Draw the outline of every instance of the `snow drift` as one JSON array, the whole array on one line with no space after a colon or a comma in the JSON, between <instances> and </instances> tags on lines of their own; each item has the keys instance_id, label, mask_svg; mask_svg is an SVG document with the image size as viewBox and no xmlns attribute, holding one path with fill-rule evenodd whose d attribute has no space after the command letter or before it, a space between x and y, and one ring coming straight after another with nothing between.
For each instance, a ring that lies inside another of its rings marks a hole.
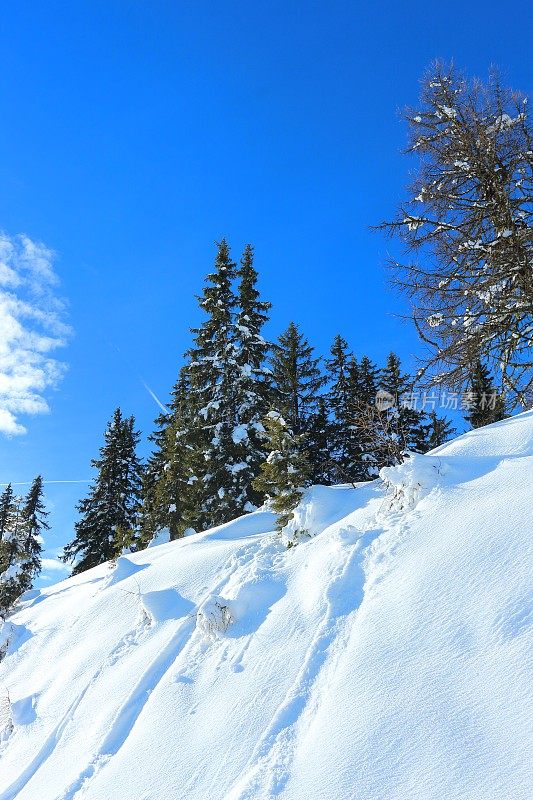
<instances>
[{"instance_id":1,"label":"snow drift","mask_svg":"<svg viewBox=\"0 0 533 800\"><path fill-rule=\"evenodd\" d=\"M533 412L462 436L427 456L415 457L400 467L383 471L383 480L352 487L315 487L305 495L300 511L312 536L288 551L273 531L273 516L261 510L224 526L121 558L113 569L107 564L39 592L30 592L0 636L0 800L253 800L272 798L291 800L525 800L531 796L532 712L530 658L533 599L530 582L532 521Z\"/></svg>"}]
</instances>

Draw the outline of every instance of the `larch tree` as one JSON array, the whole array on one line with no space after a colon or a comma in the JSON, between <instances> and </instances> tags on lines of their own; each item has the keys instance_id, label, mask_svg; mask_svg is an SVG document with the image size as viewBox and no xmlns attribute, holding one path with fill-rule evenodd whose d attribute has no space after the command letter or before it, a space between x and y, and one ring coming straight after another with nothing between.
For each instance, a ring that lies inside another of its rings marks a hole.
<instances>
[{"instance_id":1,"label":"larch tree","mask_svg":"<svg viewBox=\"0 0 533 800\"><path fill-rule=\"evenodd\" d=\"M526 97L503 87L494 73L485 84L464 78L453 68L437 63L423 81L420 105L404 112L410 135L408 151L419 159L418 173L396 219L379 227L399 236L412 257L405 263L393 262L394 281L411 298L413 322L429 351L418 374L426 382L461 390L468 384L472 367L479 358L498 375L498 384L508 392L513 404L527 405L533 386L533 136Z\"/></svg>"}]
</instances>

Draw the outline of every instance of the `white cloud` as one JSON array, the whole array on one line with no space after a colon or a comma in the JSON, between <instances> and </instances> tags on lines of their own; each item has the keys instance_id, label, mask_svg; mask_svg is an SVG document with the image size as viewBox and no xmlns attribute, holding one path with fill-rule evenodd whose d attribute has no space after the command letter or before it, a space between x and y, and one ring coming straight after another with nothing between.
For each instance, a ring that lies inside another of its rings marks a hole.
<instances>
[{"instance_id":1,"label":"white cloud","mask_svg":"<svg viewBox=\"0 0 533 800\"><path fill-rule=\"evenodd\" d=\"M60 571L58 572L69 573L70 571L70 567L63 563L55 559L43 558L42 561L42 566L43 570Z\"/></svg>"},{"instance_id":2,"label":"white cloud","mask_svg":"<svg viewBox=\"0 0 533 800\"><path fill-rule=\"evenodd\" d=\"M54 349L65 345L70 329L64 322L65 305L54 293L59 281L52 267L53 253L43 245L34 242L24 235L12 237L0 232L0 432L9 436L23 434L26 430L19 420L20 415L46 413L49 409L44 394L47 389L58 384L66 366L52 356Z\"/></svg>"}]
</instances>

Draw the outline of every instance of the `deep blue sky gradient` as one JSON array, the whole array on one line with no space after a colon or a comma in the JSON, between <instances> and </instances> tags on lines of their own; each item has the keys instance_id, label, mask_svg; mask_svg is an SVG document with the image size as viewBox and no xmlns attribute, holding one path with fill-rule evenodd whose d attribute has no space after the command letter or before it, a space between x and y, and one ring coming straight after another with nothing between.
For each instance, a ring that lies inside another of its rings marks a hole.
<instances>
[{"instance_id":1,"label":"deep blue sky gradient","mask_svg":"<svg viewBox=\"0 0 533 800\"><path fill-rule=\"evenodd\" d=\"M0 27L2 69L0 79L0 228L10 234L25 233L53 248L75 335L63 355L70 368L58 391L52 394L50 415L22 420L29 430L25 438L0 439L0 481L25 481L41 471L47 479L77 479L90 477L89 460L96 455L105 424L116 405L135 415L145 435L159 410L143 385L143 379L165 401L189 340L188 328L200 320L195 299L214 256L213 241L227 236L237 258L245 242L253 242L264 296L274 304L268 334L274 337L294 318L320 352L326 353L334 333L342 332L357 352L381 361L392 347L411 365L419 346L413 330L396 316L404 311L403 301L388 290L384 262L393 245L368 227L393 214L414 165L400 155L407 138L397 110L417 100L419 79L433 58L453 59L469 73L485 77L490 63L500 65L506 83L532 94L530 2L422 2L268 1L184 2L96 0L40 3L21 0L3 6ZM49 548L57 548L71 536L75 502L86 486L49 485L46 497L53 509L54 531L48 538Z\"/></svg>"}]
</instances>

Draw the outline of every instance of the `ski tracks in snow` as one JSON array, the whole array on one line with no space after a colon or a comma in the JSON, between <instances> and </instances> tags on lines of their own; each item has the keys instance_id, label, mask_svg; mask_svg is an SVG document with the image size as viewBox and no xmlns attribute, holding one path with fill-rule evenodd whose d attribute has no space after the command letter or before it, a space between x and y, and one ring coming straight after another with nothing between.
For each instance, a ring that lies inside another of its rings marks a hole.
<instances>
[{"instance_id":1,"label":"ski tracks in snow","mask_svg":"<svg viewBox=\"0 0 533 800\"><path fill-rule=\"evenodd\" d=\"M190 613L186 618L181 620L167 642L140 677L133 689L120 705L107 732L92 755L77 775L62 792L58 794L56 800L73 800L86 791L90 782L124 745L152 694L160 684L177 659L194 639L195 619ZM138 631L138 626L124 636L111 651L104 662L67 710L65 714L46 739L42 747L16 781L0 795L0 800L15 800L55 750L67 725L71 722L79 705L107 668L115 664L139 639L147 630ZM252 554L264 547L264 534L256 541L248 541L227 559L218 574L218 580L201 599L197 606L219 591L226 585L235 571L249 562ZM150 627L140 623L143 628Z\"/></svg>"},{"instance_id":2,"label":"ski tracks in snow","mask_svg":"<svg viewBox=\"0 0 533 800\"><path fill-rule=\"evenodd\" d=\"M347 554L332 574L324 593L324 612L318 628L310 643L298 674L260 738L239 780L226 794L224 800L259 800L278 797L289 779L297 738L297 728L305 718L312 718L318 700L314 688L327 660L334 669L335 655L349 636L348 617L360 607L366 590L378 583L401 535L399 521L391 519L377 529L364 532L354 541L355 528L347 524L337 530L338 541ZM166 643L142 674L134 687L118 708L108 730L77 775L53 800L73 800L84 795L95 777L123 747L143 712L151 696L177 661L196 644L198 652L188 662L189 668L200 663L205 655L205 644L195 633L195 615L191 614L181 618ZM196 609L212 596L238 589L235 602L247 604L247 594L265 584L275 585L284 556L273 544L273 539L263 534L243 545L230 555L218 572L215 581L196 605ZM15 800L53 753L82 701L103 673L150 633L151 625L141 619L115 646L48 736L40 750L14 783L0 795L0 800ZM255 605L251 602L250 631L244 628L239 635L255 633L278 598L274 589ZM252 637L247 635L245 645L231 659L232 670L241 671L243 657ZM368 561L372 567L365 583Z\"/></svg>"},{"instance_id":3,"label":"ski tracks in snow","mask_svg":"<svg viewBox=\"0 0 533 800\"><path fill-rule=\"evenodd\" d=\"M325 592L325 611L319 627L308 648L301 668L293 684L276 710L270 723L264 731L249 760L242 777L225 795L224 800L262 800L278 797L290 776L290 769L296 744L296 729L304 715L310 714L317 701L313 696L314 686L323 666L332 653L331 646L334 641L341 647L343 638L347 638L346 623L350 614L358 609L364 597L363 559L368 539L376 534L376 530L363 533L356 542L345 546L347 554L343 562L334 572ZM341 540L354 529L350 526L338 531Z\"/></svg>"}]
</instances>

